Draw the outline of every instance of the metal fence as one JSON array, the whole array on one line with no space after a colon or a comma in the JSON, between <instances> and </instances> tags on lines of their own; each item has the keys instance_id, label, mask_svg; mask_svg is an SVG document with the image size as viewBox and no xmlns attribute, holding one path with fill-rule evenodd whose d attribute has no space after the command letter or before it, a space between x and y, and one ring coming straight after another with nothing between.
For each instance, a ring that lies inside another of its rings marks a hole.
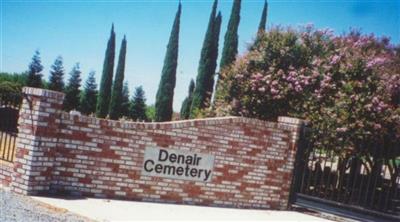
<instances>
[{"instance_id":1,"label":"metal fence","mask_svg":"<svg viewBox=\"0 0 400 222\"><path fill-rule=\"evenodd\" d=\"M333 203L335 205L351 209L368 212L374 212L379 215L400 216L400 143L397 139L383 140L376 140L373 142L360 140L357 148L349 151L347 147L337 147L328 149L316 148L311 141L311 130L305 127L301 136L296 163L296 168L294 178L294 191L296 196L303 197L317 201Z\"/></svg>"},{"instance_id":2,"label":"metal fence","mask_svg":"<svg viewBox=\"0 0 400 222\"><path fill-rule=\"evenodd\" d=\"M19 110L21 102L21 99L19 95L6 95L2 94L4 95L0 95L0 160L11 162L14 160L16 141L17 136L18 132L18 118Z\"/></svg>"}]
</instances>

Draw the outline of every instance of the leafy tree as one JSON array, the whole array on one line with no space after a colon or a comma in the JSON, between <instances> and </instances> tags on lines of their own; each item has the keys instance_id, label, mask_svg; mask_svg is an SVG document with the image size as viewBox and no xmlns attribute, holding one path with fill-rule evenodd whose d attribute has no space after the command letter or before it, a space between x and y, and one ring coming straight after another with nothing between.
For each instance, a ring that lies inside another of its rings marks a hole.
<instances>
[{"instance_id":1,"label":"leafy tree","mask_svg":"<svg viewBox=\"0 0 400 222\"><path fill-rule=\"evenodd\" d=\"M128 84L126 81L123 86L122 93L121 110L121 116L129 117L130 115L130 110L129 112L130 107L129 90Z\"/></svg>"},{"instance_id":2,"label":"leafy tree","mask_svg":"<svg viewBox=\"0 0 400 222\"><path fill-rule=\"evenodd\" d=\"M6 81L15 83L16 84L20 86L18 87L22 87L27 85L28 74L27 72L19 73L9 73L1 72L0 75L0 82Z\"/></svg>"},{"instance_id":3,"label":"leafy tree","mask_svg":"<svg viewBox=\"0 0 400 222\"><path fill-rule=\"evenodd\" d=\"M263 32L265 32L266 28L267 18L268 9L268 5L267 0L265 0L265 1L261 17L258 29L258 33Z\"/></svg>"},{"instance_id":4,"label":"leafy tree","mask_svg":"<svg viewBox=\"0 0 400 222\"><path fill-rule=\"evenodd\" d=\"M0 107L5 106L10 106L19 107L21 103L22 99L21 85L16 82L10 81L0 81Z\"/></svg>"},{"instance_id":5,"label":"leafy tree","mask_svg":"<svg viewBox=\"0 0 400 222\"><path fill-rule=\"evenodd\" d=\"M96 111L96 116L101 118L105 118L107 116L109 109L111 95L111 91L113 75L114 64L115 50L115 38L114 25L112 25L110 36L108 42L103 66L103 70L97 102Z\"/></svg>"},{"instance_id":6,"label":"leafy tree","mask_svg":"<svg viewBox=\"0 0 400 222\"><path fill-rule=\"evenodd\" d=\"M188 119L190 115L190 110L192 101L193 93L195 86L195 82L194 84L193 78L190 83L189 88L188 95L183 102L181 107L180 116L181 119Z\"/></svg>"},{"instance_id":7,"label":"leafy tree","mask_svg":"<svg viewBox=\"0 0 400 222\"><path fill-rule=\"evenodd\" d=\"M134 94L132 97L131 105L130 110L130 114L132 119L138 121L147 121L146 110L146 106L145 102L146 102L144 90L143 90L142 86L138 86L140 87L136 87L135 90Z\"/></svg>"},{"instance_id":8,"label":"leafy tree","mask_svg":"<svg viewBox=\"0 0 400 222\"><path fill-rule=\"evenodd\" d=\"M116 120L117 119L123 115L122 110L123 82L124 78L125 66L126 51L127 45L126 37L124 36L123 40L122 40L118 63L117 70L114 82L113 87L111 98L110 110L109 115L110 115L110 119Z\"/></svg>"},{"instance_id":9,"label":"leafy tree","mask_svg":"<svg viewBox=\"0 0 400 222\"><path fill-rule=\"evenodd\" d=\"M58 56L51 67L50 73L49 84L49 89L52 90L62 92L64 89L64 82L63 78L64 76L64 72L63 61L61 56Z\"/></svg>"},{"instance_id":10,"label":"leafy tree","mask_svg":"<svg viewBox=\"0 0 400 222\"><path fill-rule=\"evenodd\" d=\"M193 97L190 114L190 117L195 117L197 112L202 109L209 106L213 89L214 82L214 78L216 66L216 62L218 54L218 41L221 21L222 19L220 12L216 17L217 0L215 0L211 12L207 30L203 44L199 64L198 70L198 74L196 80L196 85L195 89L193 93Z\"/></svg>"},{"instance_id":11,"label":"leafy tree","mask_svg":"<svg viewBox=\"0 0 400 222\"><path fill-rule=\"evenodd\" d=\"M228 25L227 31L225 35L224 44L220 65L221 70L222 69L227 66L231 64L235 61L238 50L238 27L240 22L240 18L241 0L234 0L233 7L232 6L231 16Z\"/></svg>"},{"instance_id":12,"label":"leafy tree","mask_svg":"<svg viewBox=\"0 0 400 222\"><path fill-rule=\"evenodd\" d=\"M154 122L155 120L155 105L150 105L146 107L146 115L148 119L148 121Z\"/></svg>"},{"instance_id":13,"label":"leafy tree","mask_svg":"<svg viewBox=\"0 0 400 222\"><path fill-rule=\"evenodd\" d=\"M32 61L29 66L28 77L27 82L27 86L39 88L43 87L42 79L42 75L41 71L43 70L43 66L41 65L40 52L37 50L36 49L34 56L32 57Z\"/></svg>"},{"instance_id":14,"label":"leafy tree","mask_svg":"<svg viewBox=\"0 0 400 222\"><path fill-rule=\"evenodd\" d=\"M396 159L400 154L398 143L400 139L400 109L397 100L400 90L400 61L396 52L387 38L378 39L371 35L362 35L357 32L336 36L328 30L317 30L310 26L300 30L275 28L262 34L256 42L250 47L250 51L236 61L235 64L222 72L225 78L221 88L221 98L216 103L214 112L218 115L237 115L274 121L279 116L293 116L307 120L312 128L310 142L312 147L326 151L331 149L339 158L338 169L346 169L349 162L351 174L360 169L357 163L363 162L373 179L381 176L382 164L395 168L390 171L393 185L397 177L399 164ZM383 151L376 152L373 147L380 147ZM372 144L382 144L382 146L368 146Z\"/></svg>"},{"instance_id":15,"label":"leafy tree","mask_svg":"<svg viewBox=\"0 0 400 222\"><path fill-rule=\"evenodd\" d=\"M64 109L65 110L67 111L76 110L79 108L80 100L80 89L79 89L81 85L81 76L80 78L81 73L79 65L79 63L77 63L73 68L71 72L70 73L70 77L68 83L68 84L65 90Z\"/></svg>"},{"instance_id":16,"label":"leafy tree","mask_svg":"<svg viewBox=\"0 0 400 222\"><path fill-rule=\"evenodd\" d=\"M90 72L87 80L86 80L83 92L81 96L80 103L80 107L79 111L87 115L94 113L95 113L96 109L96 105L98 93L97 86L95 78L95 72L93 71L91 72Z\"/></svg>"},{"instance_id":17,"label":"leafy tree","mask_svg":"<svg viewBox=\"0 0 400 222\"><path fill-rule=\"evenodd\" d=\"M174 90L176 82L176 73L178 56L179 40L180 21L181 11L181 3L179 3L178 10L175 17L169 41L167 46L167 50L162 71L161 79L159 85L156 97L155 107L156 111L156 121L162 122L163 121L170 121L172 117L173 109L173 100Z\"/></svg>"}]
</instances>

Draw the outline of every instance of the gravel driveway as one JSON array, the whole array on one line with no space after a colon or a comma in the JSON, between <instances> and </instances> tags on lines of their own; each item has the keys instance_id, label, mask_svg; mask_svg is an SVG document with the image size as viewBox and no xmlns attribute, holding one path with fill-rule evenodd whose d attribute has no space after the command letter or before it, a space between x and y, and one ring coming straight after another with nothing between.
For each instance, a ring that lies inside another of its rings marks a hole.
<instances>
[{"instance_id":1,"label":"gravel driveway","mask_svg":"<svg viewBox=\"0 0 400 222\"><path fill-rule=\"evenodd\" d=\"M16 194L12 192L0 189L0 222L22 221L26 222L35 221L45 222L62 221L68 221L81 222L94 221L76 214L70 212L64 209L54 207L50 205L34 200L30 197Z\"/></svg>"}]
</instances>

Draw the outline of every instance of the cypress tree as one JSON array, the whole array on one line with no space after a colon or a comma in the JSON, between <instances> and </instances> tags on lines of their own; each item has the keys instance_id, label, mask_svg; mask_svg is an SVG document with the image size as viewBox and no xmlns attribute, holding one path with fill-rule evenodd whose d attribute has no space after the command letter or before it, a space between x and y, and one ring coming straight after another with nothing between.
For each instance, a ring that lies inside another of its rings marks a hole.
<instances>
[{"instance_id":1,"label":"cypress tree","mask_svg":"<svg viewBox=\"0 0 400 222\"><path fill-rule=\"evenodd\" d=\"M222 17L221 12L219 12L215 20L213 38L213 44L211 62L211 68L212 72L207 85L206 83L206 95L205 100L208 107L210 104L213 93L214 87L214 77L216 73L215 72L217 65L218 52L219 44L219 38L221 25L222 21Z\"/></svg>"},{"instance_id":2,"label":"cypress tree","mask_svg":"<svg viewBox=\"0 0 400 222\"><path fill-rule=\"evenodd\" d=\"M95 113L96 109L96 105L98 93L97 86L95 78L95 73L93 70L91 73L90 71L88 78L85 83L84 89L80 100L80 107L79 111L86 115L90 114Z\"/></svg>"},{"instance_id":3,"label":"cypress tree","mask_svg":"<svg viewBox=\"0 0 400 222\"><path fill-rule=\"evenodd\" d=\"M265 1L261 17L258 29L258 33L263 32L265 31L266 27L267 18L268 6L267 0L265 0Z\"/></svg>"},{"instance_id":4,"label":"cypress tree","mask_svg":"<svg viewBox=\"0 0 400 222\"><path fill-rule=\"evenodd\" d=\"M108 42L103 66L103 70L97 102L96 111L96 116L102 118L106 117L108 113L109 109L111 93L112 82L113 76L114 61L115 53L115 38L114 25L112 25L111 33Z\"/></svg>"},{"instance_id":5,"label":"cypress tree","mask_svg":"<svg viewBox=\"0 0 400 222\"><path fill-rule=\"evenodd\" d=\"M129 117L130 115L129 109L130 109L129 89L128 84L126 81L123 86L122 93L121 111L121 116Z\"/></svg>"},{"instance_id":6,"label":"cypress tree","mask_svg":"<svg viewBox=\"0 0 400 222\"><path fill-rule=\"evenodd\" d=\"M43 87L42 79L42 75L41 71L43 70L43 66L41 65L40 52L37 50L36 49L34 56L32 57L32 61L29 66L28 76L27 81L27 86L39 88Z\"/></svg>"},{"instance_id":7,"label":"cypress tree","mask_svg":"<svg viewBox=\"0 0 400 222\"><path fill-rule=\"evenodd\" d=\"M130 111L131 117L133 120L140 121L147 121L148 119L146 115L146 106L145 102L146 102L144 90L143 90L142 86L138 86L140 87L136 87L135 89L134 96L133 94L131 104Z\"/></svg>"},{"instance_id":8,"label":"cypress tree","mask_svg":"<svg viewBox=\"0 0 400 222\"><path fill-rule=\"evenodd\" d=\"M181 3L179 2L178 10L176 14L167 48L167 50L162 71L161 79L159 85L156 97L155 107L156 115L156 121L160 122L165 121L169 121L172 119L173 107L173 100L174 90L176 82L176 74L178 54L179 42L180 17L181 13Z\"/></svg>"},{"instance_id":9,"label":"cypress tree","mask_svg":"<svg viewBox=\"0 0 400 222\"><path fill-rule=\"evenodd\" d=\"M77 63L73 68L71 72L70 71L70 76L68 84L65 90L64 109L65 110L67 111L76 110L79 108L80 100L80 89L79 89L81 85L81 76L80 78L81 73L79 65L79 63Z\"/></svg>"},{"instance_id":10,"label":"cypress tree","mask_svg":"<svg viewBox=\"0 0 400 222\"><path fill-rule=\"evenodd\" d=\"M181 119L188 119L190 115L190 110L193 96L193 92L195 87L195 85L193 78L190 83L189 88L188 95L183 102L181 107L180 116Z\"/></svg>"},{"instance_id":11,"label":"cypress tree","mask_svg":"<svg viewBox=\"0 0 400 222\"><path fill-rule=\"evenodd\" d=\"M199 110L209 106L213 88L215 71L216 65L216 61L218 54L218 41L220 28L220 24L222 20L220 12L216 17L217 0L215 0L212 9L205 37L202 48L199 64L198 70L198 74L196 80L196 86L194 90L193 95L192 103L190 113L190 117L194 117Z\"/></svg>"},{"instance_id":12,"label":"cypress tree","mask_svg":"<svg viewBox=\"0 0 400 222\"><path fill-rule=\"evenodd\" d=\"M222 69L227 66L231 64L235 61L238 50L238 27L240 22L240 18L241 0L234 0L230 18L225 36L224 43L220 65L220 69Z\"/></svg>"},{"instance_id":13,"label":"cypress tree","mask_svg":"<svg viewBox=\"0 0 400 222\"><path fill-rule=\"evenodd\" d=\"M51 67L49 81L49 89L52 90L62 92L64 89L64 79L63 81L64 76L64 72L63 61L61 56L58 56Z\"/></svg>"},{"instance_id":14,"label":"cypress tree","mask_svg":"<svg viewBox=\"0 0 400 222\"><path fill-rule=\"evenodd\" d=\"M120 119L118 118L122 116L121 110L122 106L122 96L124 76L125 66L126 51L127 45L126 37L124 35L121 45L119 57L116 74L114 82L113 87L110 104L110 110L109 114L111 119L115 120Z\"/></svg>"}]
</instances>

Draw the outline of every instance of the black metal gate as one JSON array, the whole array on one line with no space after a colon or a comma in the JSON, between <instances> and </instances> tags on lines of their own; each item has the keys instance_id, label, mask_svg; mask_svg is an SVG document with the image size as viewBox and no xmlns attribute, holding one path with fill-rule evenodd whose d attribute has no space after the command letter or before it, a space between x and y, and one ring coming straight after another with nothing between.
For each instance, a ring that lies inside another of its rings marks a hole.
<instances>
[{"instance_id":1,"label":"black metal gate","mask_svg":"<svg viewBox=\"0 0 400 222\"><path fill-rule=\"evenodd\" d=\"M16 141L17 136L18 132L18 120L19 110L21 103L21 99L19 94L2 94L0 97L0 160L10 162L14 160Z\"/></svg>"},{"instance_id":2,"label":"black metal gate","mask_svg":"<svg viewBox=\"0 0 400 222\"><path fill-rule=\"evenodd\" d=\"M304 126L300 138L298 151L297 153L294 173L292 195L292 202L297 203L304 202L320 204L334 208L345 208L351 212L366 213L392 220L400 220L400 153L399 155L400 144L398 140L385 141L381 140L373 142L360 141L356 146L360 146L358 150L363 150L363 152L346 151L344 147L339 147L327 149L318 148L314 147L311 138L312 130Z\"/></svg>"}]
</instances>

